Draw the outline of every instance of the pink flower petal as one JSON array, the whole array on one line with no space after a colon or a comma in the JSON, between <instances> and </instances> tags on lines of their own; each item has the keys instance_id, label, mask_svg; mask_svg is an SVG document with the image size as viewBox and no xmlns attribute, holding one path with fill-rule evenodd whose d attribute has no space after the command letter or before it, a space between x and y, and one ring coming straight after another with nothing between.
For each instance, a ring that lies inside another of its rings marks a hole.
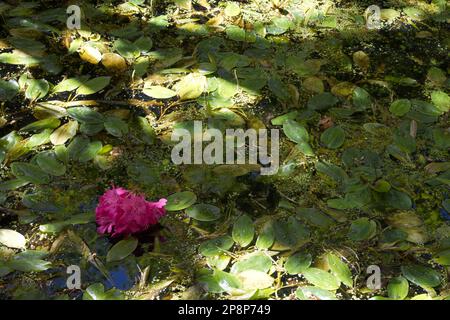
<instances>
[{"instance_id":1,"label":"pink flower petal","mask_svg":"<svg viewBox=\"0 0 450 320\"><path fill-rule=\"evenodd\" d=\"M96 211L96 221L99 226L97 230L100 234L108 233L113 235L111 236L128 235L145 231L152 225L157 224L160 218L165 215L166 211L164 208L167 202L166 198L155 202L146 201L144 196L135 194L125 189L115 187L105 192L100 198Z\"/></svg>"}]
</instances>

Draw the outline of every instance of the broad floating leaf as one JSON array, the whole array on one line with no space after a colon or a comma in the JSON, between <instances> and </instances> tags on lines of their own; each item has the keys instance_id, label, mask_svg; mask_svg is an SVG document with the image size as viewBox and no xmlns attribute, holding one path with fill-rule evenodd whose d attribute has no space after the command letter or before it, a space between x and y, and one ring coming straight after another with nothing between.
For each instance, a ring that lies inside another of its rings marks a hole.
<instances>
[{"instance_id":1,"label":"broad floating leaf","mask_svg":"<svg viewBox=\"0 0 450 320\"><path fill-rule=\"evenodd\" d=\"M55 86L52 90L53 93L65 92L69 92L74 90L81 86L83 82L87 80L89 76L80 76L82 77L69 78L62 81Z\"/></svg>"},{"instance_id":2,"label":"broad floating leaf","mask_svg":"<svg viewBox=\"0 0 450 320\"><path fill-rule=\"evenodd\" d=\"M0 101L8 101L15 97L19 91L19 86L17 82L18 81L12 80L7 81L0 79Z\"/></svg>"},{"instance_id":3,"label":"broad floating leaf","mask_svg":"<svg viewBox=\"0 0 450 320\"><path fill-rule=\"evenodd\" d=\"M230 270L231 273L236 274L249 270L254 270L266 273L269 271L272 266L272 259L267 255L263 253L253 253L246 255L241 258L235 263L233 265Z\"/></svg>"},{"instance_id":4,"label":"broad floating leaf","mask_svg":"<svg viewBox=\"0 0 450 320\"><path fill-rule=\"evenodd\" d=\"M353 60L356 65L364 71L367 71L370 65L370 59L368 55L363 51L358 51L353 53Z\"/></svg>"},{"instance_id":5,"label":"broad floating leaf","mask_svg":"<svg viewBox=\"0 0 450 320\"><path fill-rule=\"evenodd\" d=\"M102 55L102 63L105 67L107 69L112 71L117 72L125 71L127 68L127 64L124 58L121 56L115 53L106 53Z\"/></svg>"},{"instance_id":6,"label":"broad floating leaf","mask_svg":"<svg viewBox=\"0 0 450 320\"><path fill-rule=\"evenodd\" d=\"M308 142L309 140L309 135L305 127L301 125L297 122L293 120L289 119L283 123L283 131L290 140L297 143Z\"/></svg>"},{"instance_id":7,"label":"broad floating leaf","mask_svg":"<svg viewBox=\"0 0 450 320\"><path fill-rule=\"evenodd\" d=\"M100 91L110 84L111 77L106 76L102 76L104 77L98 77L87 81L82 84L77 90L77 94L80 95L88 95L93 94Z\"/></svg>"},{"instance_id":8,"label":"broad floating leaf","mask_svg":"<svg viewBox=\"0 0 450 320\"><path fill-rule=\"evenodd\" d=\"M246 215L241 215L235 222L233 226L232 233L233 240L242 247L248 246L252 241L254 237L254 233L255 231L254 227L253 222L250 217Z\"/></svg>"},{"instance_id":9,"label":"broad floating leaf","mask_svg":"<svg viewBox=\"0 0 450 320\"><path fill-rule=\"evenodd\" d=\"M119 118L118 117L110 116L111 117L107 117L104 123L104 126L107 132L112 135L119 138L124 136L124 135L128 133L129 130L128 125L126 122Z\"/></svg>"},{"instance_id":10,"label":"broad floating leaf","mask_svg":"<svg viewBox=\"0 0 450 320\"><path fill-rule=\"evenodd\" d=\"M126 239L122 240L117 243L108 251L107 256L106 258L107 262L111 262L120 261L124 259L128 256L137 248L138 244L138 240L133 237L131 237Z\"/></svg>"},{"instance_id":11,"label":"broad floating leaf","mask_svg":"<svg viewBox=\"0 0 450 320\"><path fill-rule=\"evenodd\" d=\"M69 116L73 118L79 122L92 123L100 123L104 121L104 119L103 115L91 108L87 107L73 107L66 110Z\"/></svg>"},{"instance_id":12,"label":"broad floating leaf","mask_svg":"<svg viewBox=\"0 0 450 320\"><path fill-rule=\"evenodd\" d=\"M450 264L450 249L445 249L447 250L439 251L439 252L435 254L434 261L440 264L445 266L449 266Z\"/></svg>"},{"instance_id":13,"label":"broad floating leaf","mask_svg":"<svg viewBox=\"0 0 450 320\"><path fill-rule=\"evenodd\" d=\"M329 128L323 132L320 138L320 140L327 148L332 149L336 149L342 146L345 140L345 134L344 130L340 127L339 126L336 126Z\"/></svg>"},{"instance_id":14,"label":"broad floating leaf","mask_svg":"<svg viewBox=\"0 0 450 320\"><path fill-rule=\"evenodd\" d=\"M19 130L21 132L28 132L37 131L45 129L54 129L56 128L60 125L61 121L57 118L52 117L45 119L36 121L29 124Z\"/></svg>"},{"instance_id":15,"label":"broad floating leaf","mask_svg":"<svg viewBox=\"0 0 450 320\"><path fill-rule=\"evenodd\" d=\"M151 86L143 89L143 93L150 97L157 99L167 99L175 97L177 94L176 92L170 89L160 86Z\"/></svg>"},{"instance_id":16,"label":"broad floating leaf","mask_svg":"<svg viewBox=\"0 0 450 320\"><path fill-rule=\"evenodd\" d=\"M208 222L217 220L221 217L221 213L220 208L217 207L213 205L207 204L202 204L199 204L191 206L185 210L186 214L190 217L196 220Z\"/></svg>"},{"instance_id":17,"label":"broad floating leaf","mask_svg":"<svg viewBox=\"0 0 450 320\"><path fill-rule=\"evenodd\" d=\"M431 99L435 106L439 108L439 110L443 113L448 112L450 109L450 98L448 94L442 91L433 91L431 94Z\"/></svg>"},{"instance_id":18,"label":"broad floating leaf","mask_svg":"<svg viewBox=\"0 0 450 320\"><path fill-rule=\"evenodd\" d=\"M50 136L53 130L51 129L44 129L42 132L32 135L28 140L27 144L26 142L26 147L29 148L34 148L41 145L48 143L50 140Z\"/></svg>"},{"instance_id":19,"label":"broad floating leaf","mask_svg":"<svg viewBox=\"0 0 450 320\"><path fill-rule=\"evenodd\" d=\"M46 172L45 172L36 165L30 163L20 162L15 162L11 164L11 171L17 178L28 181L35 184L44 184L49 182L50 178Z\"/></svg>"},{"instance_id":20,"label":"broad floating leaf","mask_svg":"<svg viewBox=\"0 0 450 320\"><path fill-rule=\"evenodd\" d=\"M343 283L347 286L349 287L353 287L353 283L352 276L351 272L349 268L339 257L334 254L330 253L329 252L326 256L327 261L330 269L333 274Z\"/></svg>"},{"instance_id":21,"label":"broad floating leaf","mask_svg":"<svg viewBox=\"0 0 450 320\"><path fill-rule=\"evenodd\" d=\"M243 29L237 26L233 25L229 25L226 29L226 33L228 37L229 38L234 41L245 42L246 38L246 31Z\"/></svg>"},{"instance_id":22,"label":"broad floating leaf","mask_svg":"<svg viewBox=\"0 0 450 320\"><path fill-rule=\"evenodd\" d=\"M179 192L171 195L167 197L167 202L164 208L168 211L176 211L183 210L191 206L197 201L197 197L193 192L189 191L185 191L183 192Z\"/></svg>"},{"instance_id":23,"label":"broad floating leaf","mask_svg":"<svg viewBox=\"0 0 450 320\"><path fill-rule=\"evenodd\" d=\"M224 236L209 240L208 240L202 243L199 247L199 253L200 253L205 256L208 257L219 255L228 250L232 247L234 243L233 239L229 236Z\"/></svg>"},{"instance_id":24,"label":"broad floating leaf","mask_svg":"<svg viewBox=\"0 0 450 320\"><path fill-rule=\"evenodd\" d=\"M16 255L13 259L7 262L7 266L15 270L23 272L41 272L47 270L51 267L51 263L47 261L40 259L36 258Z\"/></svg>"},{"instance_id":25,"label":"broad floating leaf","mask_svg":"<svg viewBox=\"0 0 450 320\"><path fill-rule=\"evenodd\" d=\"M239 278L242 284L242 288L246 290L262 289L267 288L271 286L275 280L274 278L270 277L267 273L256 270L247 270L238 274L238 278Z\"/></svg>"},{"instance_id":26,"label":"broad floating leaf","mask_svg":"<svg viewBox=\"0 0 450 320\"><path fill-rule=\"evenodd\" d=\"M428 267L420 265L409 265L407 266L402 266L401 269L403 274L407 279L415 284L420 286L424 288L432 288L437 286L442 282L441 276L438 272Z\"/></svg>"},{"instance_id":27,"label":"broad floating leaf","mask_svg":"<svg viewBox=\"0 0 450 320\"><path fill-rule=\"evenodd\" d=\"M78 161L83 162L87 162L94 159L97 154L99 153L103 146L101 141L93 141L86 145L77 156Z\"/></svg>"},{"instance_id":28,"label":"broad floating leaf","mask_svg":"<svg viewBox=\"0 0 450 320\"><path fill-rule=\"evenodd\" d=\"M301 273L310 267L312 262L312 258L311 254L303 252L299 252L291 256L287 259L285 264L284 267L289 274L297 274Z\"/></svg>"},{"instance_id":29,"label":"broad floating leaf","mask_svg":"<svg viewBox=\"0 0 450 320\"><path fill-rule=\"evenodd\" d=\"M375 221L370 220L367 218L361 218L352 222L348 235L349 238L354 241L359 241L368 240L374 236L375 236L377 226Z\"/></svg>"},{"instance_id":30,"label":"broad floating leaf","mask_svg":"<svg viewBox=\"0 0 450 320\"><path fill-rule=\"evenodd\" d=\"M135 118L134 128L133 126L135 137L138 139L149 145L153 144L155 142L156 138L156 134L154 129L150 122L149 122L147 118L139 116Z\"/></svg>"},{"instance_id":31,"label":"broad floating leaf","mask_svg":"<svg viewBox=\"0 0 450 320\"><path fill-rule=\"evenodd\" d=\"M78 129L78 122L76 121L70 121L65 124L57 129L51 134L50 139L51 143L54 145L61 145L63 144L75 136Z\"/></svg>"},{"instance_id":32,"label":"broad floating leaf","mask_svg":"<svg viewBox=\"0 0 450 320\"><path fill-rule=\"evenodd\" d=\"M272 222L269 222L265 224L260 232L256 242L256 247L260 249L269 249L273 244L275 239L275 235L273 229Z\"/></svg>"},{"instance_id":33,"label":"broad floating leaf","mask_svg":"<svg viewBox=\"0 0 450 320\"><path fill-rule=\"evenodd\" d=\"M104 285L101 283L95 283L86 288L86 289L83 295L83 300L120 300L124 299L122 293L118 290L114 288L111 289L107 291L104 290Z\"/></svg>"},{"instance_id":34,"label":"broad floating leaf","mask_svg":"<svg viewBox=\"0 0 450 320\"><path fill-rule=\"evenodd\" d=\"M293 24L291 20L288 18L284 16L280 17L278 17L273 19L271 24L267 27L267 33L274 35L280 35L286 32L290 29Z\"/></svg>"},{"instance_id":35,"label":"broad floating leaf","mask_svg":"<svg viewBox=\"0 0 450 320\"><path fill-rule=\"evenodd\" d=\"M181 100L189 100L198 98L205 90L207 84L205 75L195 74L189 74L188 76L184 77L181 81L176 84L174 88L175 88Z\"/></svg>"},{"instance_id":36,"label":"broad floating leaf","mask_svg":"<svg viewBox=\"0 0 450 320\"><path fill-rule=\"evenodd\" d=\"M372 100L370 95L365 89L358 87L353 91L352 97L352 101L353 105L358 111L365 110L371 107L372 103Z\"/></svg>"},{"instance_id":37,"label":"broad floating leaf","mask_svg":"<svg viewBox=\"0 0 450 320\"><path fill-rule=\"evenodd\" d=\"M134 46L142 53L146 53L150 51L153 46L153 42L151 38L150 37L142 36L134 42Z\"/></svg>"},{"instance_id":38,"label":"broad floating leaf","mask_svg":"<svg viewBox=\"0 0 450 320\"><path fill-rule=\"evenodd\" d=\"M325 290L337 290L340 286L340 281L332 274L320 269L316 268L309 268L304 270L302 274L309 282L316 286Z\"/></svg>"},{"instance_id":39,"label":"broad floating leaf","mask_svg":"<svg viewBox=\"0 0 450 320\"><path fill-rule=\"evenodd\" d=\"M238 4L234 2L229 2L231 3L228 3L224 11L225 15L232 17L238 16L241 12L240 8Z\"/></svg>"},{"instance_id":40,"label":"broad floating leaf","mask_svg":"<svg viewBox=\"0 0 450 320\"><path fill-rule=\"evenodd\" d=\"M397 276L399 277L392 278L389 282L388 287L387 285L388 295L391 299L402 300L404 299L408 296L409 290L409 284L407 280L403 277L401 276Z\"/></svg>"},{"instance_id":41,"label":"broad floating leaf","mask_svg":"<svg viewBox=\"0 0 450 320\"><path fill-rule=\"evenodd\" d=\"M85 149L86 149L89 144L89 139L81 136L76 136L70 143L66 149L67 157L72 160L77 160L79 157L81 152Z\"/></svg>"},{"instance_id":42,"label":"broad floating leaf","mask_svg":"<svg viewBox=\"0 0 450 320\"><path fill-rule=\"evenodd\" d=\"M33 100L37 100L42 98L46 96L49 91L49 84L46 80L42 79L37 80L33 79L29 79L27 83L27 88L25 92L25 97L28 99Z\"/></svg>"},{"instance_id":43,"label":"broad floating leaf","mask_svg":"<svg viewBox=\"0 0 450 320\"><path fill-rule=\"evenodd\" d=\"M407 99L398 99L400 100L395 100L391 105L389 109L391 113L392 113L395 115L400 117L406 114L410 111L411 107L411 102Z\"/></svg>"},{"instance_id":44,"label":"broad floating leaf","mask_svg":"<svg viewBox=\"0 0 450 320\"><path fill-rule=\"evenodd\" d=\"M310 236L310 232L308 228L299 222L295 217L291 216L285 221L279 221L275 222L273 226L274 230L275 238L275 242L272 248L274 250L280 250L295 249L302 245L308 241Z\"/></svg>"},{"instance_id":45,"label":"broad floating leaf","mask_svg":"<svg viewBox=\"0 0 450 320\"><path fill-rule=\"evenodd\" d=\"M324 92L314 96L314 97L310 98L308 102L308 108L319 111L324 111L330 108L335 106L339 101L337 97L336 97L332 94L328 92Z\"/></svg>"},{"instance_id":46,"label":"broad floating leaf","mask_svg":"<svg viewBox=\"0 0 450 320\"><path fill-rule=\"evenodd\" d=\"M26 240L24 236L21 234L13 230L7 229L0 229L0 243L8 247L18 249L24 249L26 244Z\"/></svg>"},{"instance_id":47,"label":"broad floating leaf","mask_svg":"<svg viewBox=\"0 0 450 320\"><path fill-rule=\"evenodd\" d=\"M46 151L39 153L36 157L36 161L39 167L45 172L51 175L56 176L61 176L65 174L66 170L66 166L58 160L55 153L51 151Z\"/></svg>"},{"instance_id":48,"label":"broad floating leaf","mask_svg":"<svg viewBox=\"0 0 450 320\"><path fill-rule=\"evenodd\" d=\"M305 286L303 287L299 287L296 291L296 295L299 299L304 300L337 300L336 296L331 292L317 287L311 286Z\"/></svg>"},{"instance_id":49,"label":"broad floating leaf","mask_svg":"<svg viewBox=\"0 0 450 320\"><path fill-rule=\"evenodd\" d=\"M214 272L213 276L217 284L225 291L230 293L237 292L241 293L243 288L242 281L235 275L215 269Z\"/></svg>"},{"instance_id":50,"label":"broad floating leaf","mask_svg":"<svg viewBox=\"0 0 450 320\"><path fill-rule=\"evenodd\" d=\"M92 64L97 64L101 61L102 57L102 55L100 51L96 48L90 45L86 45L81 48L80 53L80 58L85 61Z\"/></svg>"}]
</instances>

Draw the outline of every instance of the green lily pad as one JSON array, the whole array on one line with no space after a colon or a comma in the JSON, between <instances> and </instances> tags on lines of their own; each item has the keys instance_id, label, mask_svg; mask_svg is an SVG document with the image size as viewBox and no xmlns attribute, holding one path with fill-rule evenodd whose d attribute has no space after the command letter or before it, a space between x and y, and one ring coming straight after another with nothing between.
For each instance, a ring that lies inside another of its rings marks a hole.
<instances>
[{"instance_id":1,"label":"green lily pad","mask_svg":"<svg viewBox=\"0 0 450 320\"><path fill-rule=\"evenodd\" d=\"M285 264L284 267L289 274L297 274L301 273L310 267L312 262L312 258L311 254L303 252L299 252L291 256L287 259Z\"/></svg>"},{"instance_id":2,"label":"green lily pad","mask_svg":"<svg viewBox=\"0 0 450 320\"><path fill-rule=\"evenodd\" d=\"M112 135L119 138L124 136L124 135L128 133L129 129L128 124L120 118L112 116L110 116L105 119L104 126L107 132Z\"/></svg>"},{"instance_id":3,"label":"green lily pad","mask_svg":"<svg viewBox=\"0 0 450 320\"><path fill-rule=\"evenodd\" d=\"M241 272L237 275L242 285L242 289L247 290L262 289L266 288L271 287L275 280L275 279L271 277L266 273L261 271L255 270L246 270Z\"/></svg>"},{"instance_id":4,"label":"green lily pad","mask_svg":"<svg viewBox=\"0 0 450 320\"><path fill-rule=\"evenodd\" d=\"M234 241L242 247L248 246L252 241L254 237L255 230L252 219L246 215L241 215L235 222L233 226L232 233L232 237Z\"/></svg>"},{"instance_id":5,"label":"green lily pad","mask_svg":"<svg viewBox=\"0 0 450 320\"><path fill-rule=\"evenodd\" d=\"M35 184L44 184L49 182L50 178L48 174L41 169L36 165L30 163L20 162L13 162L11 166L12 173L19 179L28 181Z\"/></svg>"},{"instance_id":6,"label":"green lily pad","mask_svg":"<svg viewBox=\"0 0 450 320\"><path fill-rule=\"evenodd\" d=\"M36 121L29 124L19 130L21 132L30 132L42 130L47 129L53 129L58 128L61 122L58 118L51 117L46 119Z\"/></svg>"},{"instance_id":7,"label":"green lily pad","mask_svg":"<svg viewBox=\"0 0 450 320\"><path fill-rule=\"evenodd\" d=\"M176 211L183 210L191 206L197 201L197 197L193 192L189 191L182 191L184 192L179 192L171 195L167 197L167 203L164 208L168 211Z\"/></svg>"},{"instance_id":8,"label":"green lily pad","mask_svg":"<svg viewBox=\"0 0 450 320\"><path fill-rule=\"evenodd\" d=\"M68 115L73 118L79 122L92 123L101 123L105 120L104 119L103 115L89 107L75 107L67 109L67 111Z\"/></svg>"},{"instance_id":9,"label":"green lily pad","mask_svg":"<svg viewBox=\"0 0 450 320\"><path fill-rule=\"evenodd\" d=\"M200 204L195 205L191 206L185 210L186 214L190 217L196 220L208 222L218 220L221 216L221 209L213 205L200 203L202 204Z\"/></svg>"},{"instance_id":10,"label":"green lily pad","mask_svg":"<svg viewBox=\"0 0 450 320\"><path fill-rule=\"evenodd\" d=\"M310 98L308 102L308 108L319 111L324 111L330 108L335 106L339 101L337 97L336 97L332 94L328 92L324 92L314 96L314 97Z\"/></svg>"},{"instance_id":11,"label":"green lily pad","mask_svg":"<svg viewBox=\"0 0 450 320\"><path fill-rule=\"evenodd\" d=\"M302 224L294 217L290 217L284 221L282 220L275 222L273 226L274 230L275 238L275 242L272 248L274 250L280 250L293 249L300 246L308 241L310 236L310 232L308 228Z\"/></svg>"},{"instance_id":12,"label":"green lily pad","mask_svg":"<svg viewBox=\"0 0 450 320\"><path fill-rule=\"evenodd\" d=\"M443 113L448 112L450 109L450 98L448 94L442 91L433 91L431 94L431 99L434 105Z\"/></svg>"},{"instance_id":13,"label":"green lily pad","mask_svg":"<svg viewBox=\"0 0 450 320\"><path fill-rule=\"evenodd\" d=\"M227 27L226 32L227 36L232 40L236 41L240 41L244 42L246 39L246 34L245 30L237 26L231 25Z\"/></svg>"},{"instance_id":14,"label":"green lily pad","mask_svg":"<svg viewBox=\"0 0 450 320\"><path fill-rule=\"evenodd\" d=\"M83 300L123 300L124 298L121 292L117 289L113 288L107 291L105 291L104 285L100 283L95 283L86 288L86 289L83 295Z\"/></svg>"},{"instance_id":15,"label":"green lily pad","mask_svg":"<svg viewBox=\"0 0 450 320\"><path fill-rule=\"evenodd\" d=\"M143 93L148 96L157 99L167 99L175 97L177 94L176 92L170 89L160 86L151 86L143 89Z\"/></svg>"},{"instance_id":16,"label":"green lily pad","mask_svg":"<svg viewBox=\"0 0 450 320\"><path fill-rule=\"evenodd\" d=\"M434 261L440 264L445 266L449 266L450 264L450 249L448 249L446 250L440 251L435 254Z\"/></svg>"},{"instance_id":17,"label":"green lily pad","mask_svg":"<svg viewBox=\"0 0 450 320\"><path fill-rule=\"evenodd\" d=\"M400 117L406 114L410 111L411 107L411 103L410 100L406 99L399 99L392 102L392 104L390 106L389 111L395 115Z\"/></svg>"},{"instance_id":18,"label":"green lily pad","mask_svg":"<svg viewBox=\"0 0 450 320\"><path fill-rule=\"evenodd\" d=\"M0 229L0 243L10 248L20 249L24 249L26 244L26 240L24 236L20 233L16 231L9 229Z\"/></svg>"},{"instance_id":19,"label":"green lily pad","mask_svg":"<svg viewBox=\"0 0 450 320\"><path fill-rule=\"evenodd\" d=\"M81 151L77 157L78 161L83 162L87 162L94 159L97 154L99 153L103 146L101 142L99 141L95 141L88 143Z\"/></svg>"},{"instance_id":20,"label":"green lily pad","mask_svg":"<svg viewBox=\"0 0 450 320\"><path fill-rule=\"evenodd\" d=\"M28 99L33 100L37 100L42 98L46 96L49 91L50 85L49 87L49 83L46 80L42 79L37 80L33 79L30 79L27 84L27 88L25 92L25 97Z\"/></svg>"},{"instance_id":21,"label":"green lily pad","mask_svg":"<svg viewBox=\"0 0 450 320\"><path fill-rule=\"evenodd\" d=\"M52 88L52 92L55 93L66 92L75 90L81 86L88 78L87 76L83 76L81 77L69 78L62 81Z\"/></svg>"},{"instance_id":22,"label":"green lily pad","mask_svg":"<svg viewBox=\"0 0 450 320\"><path fill-rule=\"evenodd\" d=\"M289 119L283 123L283 131L290 140L297 143L308 142L309 140L309 135L305 127L301 125L297 122L293 120Z\"/></svg>"},{"instance_id":23,"label":"green lily pad","mask_svg":"<svg viewBox=\"0 0 450 320\"><path fill-rule=\"evenodd\" d=\"M51 175L56 176L61 176L65 174L66 170L66 166L58 160L55 153L51 151L46 151L39 153L36 157L36 161L39 167L45 172Z\"/></svg>"},{"instance_id":24,"label":"green lily pad","mask_svg":"<svg viewBox=\"0 0 450 320\"><path fill-rule=\"evenodd\" d=\"M107 256L106 258L107 262L111 262L120 261L124 259L128 256L136 249L138 245L138 240L135 238L131 237L126 239L122 240L117 243L108 251Z\"/></svg>"},{"instance_id":25,"label":"green lily pad","mask_svg":"<svg viewBox=\"0 0 450 320\"><path fill-rule=\"evenodd\" d=\"M304 270L302 274L309 282L318 287L325 290L337 290L340 286L340 280L338 279L332 274L320 269L316 268L309 268Z\"/></svg>"},{"instance_id":26,"label":"green lily pad","mask_svg":"<svg viewBox=\"0 0 450 320\"><path fill-rule=\"evenodd\" d=\"M432 288L437 286L442 282L441 276L438 272L428 267L420 265L409 265L400 267L405 278L417 285L418 285L424 288Z\"/></svg>"},{"instance_id":27,"label":"green lily pad","mask_svg":"<svg viewBox=\"0 0 450 320\"><path fill-rule=\"evenodd\" d=\"M369 218L361 218L352 222L348 235L349 238L354 241L359 241L368 240L375 236L377 227L376 222L368 219Z\"/></svg>"},{"instance_id":28,"label":"green lily pad","mask_svg":"<svg viewBox=\"0 0 450 320\"><path fill-rule=\"evenodd\" d=\"M53 145L61 145L63 144L75 136L78 129L78 122L76 121L70 121L60 127L53 132L50 137L50 140Z\"/></svg>"},{"instance_id":29,"label":"green lily pad","mask_svg":"<svg viewBox=\"0 0 450 320\"><path fill-rule=\"evenodd\" d=\"M111 77L105 76L101 77L98 77L87 81L78 87L77 91L76 91L78 95L90 95L98 92L108 86L111 80Z\"/></svg>"},{"instance_id":30,"label":"green lily pad","mask_svg":"<svg viewBox=\"0 0 450 320\"><path fill-rule=\"evenodd\" d=\"M347 264L342 261L339 257L334 254L330 253L329 252L326 256L327 261L332 274L333 274L344 284L349 287L353 287L353 283L352 276L351 272Z\"/></svg>"},{"instance_id":31,"label":"green lily pad","mask_svg":"<svg viewBox=\"0 0 450 320\"><path fill-rule=\"evenodd\" d=\"M272 224L273 223L269 222L264 225L262 229L259 233L258 237L256 241L256 247L260 249L269 249L272 245L274 243L275 237Z\"/></svg>"},{"instance_id":32,"label":"green lily pad","mask_svg":"<svg viewBox=\"0 0 450 320\"><path fill-rule=\"evenodd\" d=\"M238 16L241 12L240 8L238 4L234 2L229 2L231 3L228 3L224 11L225 15L232 17Z\"/></svg>"},{"instance_id":33,"label":"green lily pad","mask_svg":"<svg viewBox=\"0 0 450 320\"><path fill-rule=\"evenodd\" d=\"M329 128L323 132L320 138L321 143L325 145L327 148L332 149L336 149L342 146L345 140L345 134L344 130L340 127L339 126L335 126L330 128Z\"/></svg>"},{"instance_id":34,"label":"green lily pad","mask_svg":"<svg viewBox=\"0 0 450 320\"><path fill-rule=\"evenodd\" d=\"M113 44L113 48L123 57L129 59L137 58L140 54L140 50L137 45L126 39L117 39Z\"/></svg>"},{"instance_id":35,"label":"green lily pad","mask_svg":"<svg viewBox=\"0 0 450 320\"><path fill-rule=\"evenodd\" d=\"M306 286L302 287L299 287L296 291L296 296L301 300L337 300L336 296L331 292L317 287L311 286Z\"/></svg>"},{"instance_id":36,"label":"green lily pad","mask_svg":"<svg viewBox=\"0 0 450 320\"><path fill-rule=\"evenodd\" d=\"M15 97L18 94L19 90L19 86L17 82L18 81L12 80L7 81L0 79L0 101L8 101Z\"/></svg>"},{"instance_id":37,"label":"green lily pad","mask_svg":"<svg viewBox=\"0 0 450 320\"><path fill-rule=\"evenodd\" d=\"M399 277L392 278L389 282L388 287L387 285L388 295L391 299L402 300L404 299L408 296L409 290L409 285L408 280L401 276L397 276Z\"/></svg>"},{"instance_id":38,"label":"green lily pad","mask_svg":"<svg viewBox=\"0 0 450 320\"><path fill-rule=\"evenodd\" d=\"M237 292L241 292L243 287L242 282L238 277L239 276L235 275L219 270L215 269L214 272L213 276L216 282L219 286L221 288L225 291L230 293Z\"/></svg>"},{"instance_id":39,"label":"green lily pad","mask_svg":"<svg viewBox=\"0 0 450 320\"><path fill-rule=\"evenodd\" d=\"M199 247L199 253L207 257L215 256L221 254L225 251L230 249L233 245L234 244L234 240L229 236L224 236L220 237L203 242Z\"/></svg>"},{"instance_id":40,"label":"green lily pad","mask_svg":"<svg viewBox=\"0 0 450 320\"><path fill-rule=\"evenodd\" d=\"M270 257L263 253L257 253L253 253L246 255L242 257L235 263L233 265L230 270L231 273L236 274L249 270L254 270L266 273L269 271L272 266L272 261Z\"/></svg>"}]
</instances>

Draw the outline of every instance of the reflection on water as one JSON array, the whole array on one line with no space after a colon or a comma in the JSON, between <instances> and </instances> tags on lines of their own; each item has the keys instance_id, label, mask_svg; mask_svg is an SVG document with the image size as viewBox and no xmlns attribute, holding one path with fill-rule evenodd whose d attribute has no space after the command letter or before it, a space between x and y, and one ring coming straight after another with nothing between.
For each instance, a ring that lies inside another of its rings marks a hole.
<instances>
[{"instance_id":1,"label":"reflection on water","mask_svg":"<svg viewBox=\"0 0 450 320\"><path fill-rule=\"evenodd\" d=\"M138 277L139 271L134 261L127 260L126 262L122 261L121 264L108 268L108 272L109 280L96 268L92 265L89 265L87 269L82 269L82 276L81 274L82 282L82 289L93 283L101 283L105 286L105 291L114 288L121 290L129 290L134 286ZM65 269L62 268L59 273L61 275L49 281L47 288L48 296L52 296L66 289L66 282L69 275L65 273ZM73 298L82 298L81 291L80 294L74 293L69 295Z\"/></svg>"}]
</instances>

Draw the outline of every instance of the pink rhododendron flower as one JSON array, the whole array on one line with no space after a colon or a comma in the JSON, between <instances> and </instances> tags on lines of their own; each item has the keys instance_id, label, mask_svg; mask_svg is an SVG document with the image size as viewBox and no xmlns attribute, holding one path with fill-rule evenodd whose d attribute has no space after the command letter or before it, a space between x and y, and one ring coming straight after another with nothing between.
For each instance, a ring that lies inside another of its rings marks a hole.
<instances>
[{"instance_id":1,"label":"pink rhododendron flower","mask_svg":"<svg viewBox=\"0 0 450 320\"><path fill-rule=\"evenodd\" d=\"M157 224L159 220L166 212L164 208L168 200L162 198L157 202L150 202L145 200L144 196L135 194L125 189L114 187L106 192L100 198L99 204L96 209L96 221L98 225L97 231L102 234L112 234L112 236L125 235L129 235L147 230L152 225Z\"/></svg>"}]
</instances>

